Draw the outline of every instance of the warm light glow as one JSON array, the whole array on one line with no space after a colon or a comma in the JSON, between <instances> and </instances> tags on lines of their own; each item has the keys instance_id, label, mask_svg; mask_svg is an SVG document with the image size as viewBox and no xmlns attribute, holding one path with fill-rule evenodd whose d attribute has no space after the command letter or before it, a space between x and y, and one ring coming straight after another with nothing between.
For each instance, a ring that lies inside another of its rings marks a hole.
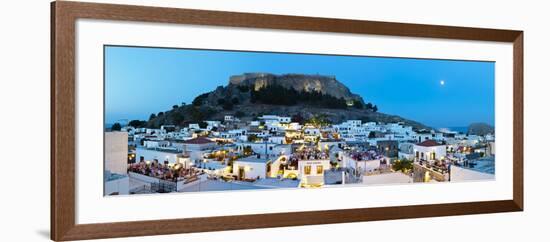
<instances>
[{"instance_id":1,"label":"warm light glow","mask_svg":"<svg viewBox=\"0 0 550 242\"><path fill-rule=\"evenodd\" d=\"M429 182L431 179L431 177L428 171L426 171L425 174L424 178L424 182Z\"/></svg>"}]
</instances>

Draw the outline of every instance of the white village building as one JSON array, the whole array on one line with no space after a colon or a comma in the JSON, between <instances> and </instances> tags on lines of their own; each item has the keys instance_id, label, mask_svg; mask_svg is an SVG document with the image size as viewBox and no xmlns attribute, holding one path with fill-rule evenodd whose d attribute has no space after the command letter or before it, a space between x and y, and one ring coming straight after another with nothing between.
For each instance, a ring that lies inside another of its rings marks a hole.
<instances>
[{"instance_id":1,"label":"white village building","mask_svg":"<svg viewBox=\"0 0 550 242\"><path fill-rule=\"evenodd\" d=\"M320 186L324 184L324 171L331 168L330 161L329 159L325 159L321 160L298 160L298 178L302 181L299 183L303 186Z\"/></svg>"},{"instance_id":2,"label":"white village building","mask_svg":"<svg viewBox=\"0 0 550 242\"><path fill-rule=\"evenodd\" d=\"M260 158L255 157L257 156L251 156L238 159L233 162L233 175L237 176L237 179L241 180L246 179L255 179L259 178L261 179L265 178L267 173L268 159Z\"/></svg>"},{"instance_id":3,"label":"white village building","mask_svg":"<svg viewBox=\"0 0 550 242\"><path fill-rule=\"evenodd\" d=\"M142 147L137 147L136 150L136 161L141 162L141 161L148 162L158 161L161 164L165 163L172 164L176 163L178 160L177 158L179 154L183 153L174 149L162 149L158 148L154 149Z\"/></svg>"},{"instance_id":4,"label":"white village building","mask_svg":"<svg viewBox=\"0 0 550 242\"><path fill-rule=\"evenodd\" d=\"M363 174L373 172L379 170L382 162L383 160L386 164L388 163L390 159L386 157L382 156L369 160L357 160L348 155L349 154L343 153L341 165L344 168L351 168L358 173Z\"/></svg>"},{"instance_id":5,"label":"white village building","mask_svg":"<svg viewBox=\"0 0 550 242\"><path fill-rule=\"evenodd\" d=\"M236 150L239 152L243 152L246 147L250 147L253 152L257 154L261 154L262 156L266 155L271 158L277 157L283 155L290 155L292 151L290 144L283 144L267 142L236 142Z\"/></svg>"},{"instance_id":6,"label":"white village building","mask_svg":"<svg viewBox=\"0 0 550 242\"><path fill-rule=\"evenodd\" d=\"M414 145L413 150L413 151L415 155L415 160L418 161L427 161L431 163L433 161L442 159L447 155L446 146L446 145L441 144L433 140L427 140L422 142L421 142Z\"/></svg>"},{"instance_id":7,"label":"white village building","mask_svg":"<svg viewBox=\"0 0 550 242\"><path fill-rule=\"evenodd\" d=\"M258 118L261 120L265 122L266 124L271 123L290 123L291 121L291 117L287 117L275 115L264 115Z\"/></svg>"}]
</instances>

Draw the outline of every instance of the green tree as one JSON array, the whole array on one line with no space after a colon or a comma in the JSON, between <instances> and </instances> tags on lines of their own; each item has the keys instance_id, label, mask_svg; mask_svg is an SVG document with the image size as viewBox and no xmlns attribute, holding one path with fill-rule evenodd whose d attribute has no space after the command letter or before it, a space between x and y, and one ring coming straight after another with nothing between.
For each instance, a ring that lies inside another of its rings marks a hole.
<instances>
[{"instance_id":1,"label":"green tree","mask_svg":"<svg viewBox=\"0 0 550 242\"><path fill-rule=\"evenodd\" d=\"M376 135L374 131L370 131L368 137L370 139L376 138Z\"/></svg>"},{"instance_id":2,"label":"green tree","mask_svg":"<svg viewBox=\"0 0 550 242\"><path fill-rule=\"evenodd\" d=\"M406 159L402 160L396 160L392 165L392 169L395 171L400 171L404 172L412 169L413 167L413 163L411 160L407 160Z\"/></svg>"},{"instance_id":3,"label":"green tree","mask_svg":"<svg viewBox=\"0 0 550 242\"><path fill-rule=\"evenodd\" d=\"M331 124L331 123L328 119L326 115L315 115L315 116L307 120L306 123L309 123L315 126L327 126Z\"/></svg>"},{"instance_id":4,"label":"green tree","mask_svg":"<svg viewBox=\"0 0 550 242\"><path fill-rule=\"evenodd\" d=\"M243 153L245 156L248 156L253 154L253 150L252 150L251 146L246 146L245 148L244 146Z\"/></svg>"},{"instance_id":5,"label":"green tree","mask_svg":"<svg viewBox=\"0 0 550 242\"><path fill-rule=\"evenodd\" d=\"M178 125L182 123L184 120L184 115L180 112L176 111L172 113L172 119L174 123L174 124Z\"/></svg>"},{"instance_id":6,"label":"green tree","mask_svg":"<svg viewBox=\"0 0 550 242\"><path fill-rule=\"evenodd\" d=\"M366 104L365 108L371 110L373 109L373 104L369 102L369 103Z\"/></svg>"},{"instance_id":7,"label":"green tree","mask_svg":"<svg viewBox=\"0 0 550 242\"><path fill-rule=\"evenodd\" d=\"M236 97L235 97L231 99L231 102L235 105L239 104L239 99Z\"/></svg>"},{"instance_id":8,"label":"green tree","mask_svg":"<svg viewBox=\"0 0 550 242\"><path fill-rule=\"evenodd\" d=\"M201 106L208 97L209 93L204 93L196 97L195 98L192 103L193 106Z\"/></svg>"},{"instance_id":9,"label":"green tree","mask_svg":"<svg viewBox=\"0 0 550 242\"><path fill-rule=\"evenodd\" d=\"M330 95L324 94L318 91L298 91L292 88L288 88L278 85L272 85L268 86L265 86L257 90L251 90L251 103L261 103L275 105L291 106L299 103L303 103L314 106L335 109L346 109L347 105L346 100L342 98L338 98Z\"/></svg>"},{"instance_id":10,"label":"green tree","mask_svg":"<svg viewBox=\"0 0 550 242\"><path fill-rule=\"evenodd\" d=\"M121 124L117 122L118 123L114 123L111 128L112 131L120 131L122 127L121 128Z\"/></svg>"},{"instance_id":11,"label":"green tree","mask_svg":"<svg viewBox=\"0 0 550 242\"><path fill-rule=\"evenodd\" d=\"M359 109L363 109L364 107L363 103L362 103L359 101L354 101L353 106L355 108Z\"/></svg>"},{"instance_id":12,"label":"green tree","mask_svg":"<svg viewBox=\"0 0 550 242\"><path fill-rule=\"evenodd\" d=\"M155 119L156 117L157 116L153 113L152 113L149 118L149 120Z\"/></svg>"},{"instance_id":13,"label":"green tree","mask_svg":"<svg viewBox=\"0 0 550 242\"><path fill-rule=\"evenodd\" d=\"M372 110L374 111L372 112L377 112L378 110L377 106L375 104Z\"/></svg>"},{"instance_id":14,"label":"green tree","mask_svg":"<svg viewBox=\"0 0 550 242\"><path fill-rule=\"evenodd\" d=\"M222 107L223 107L224 110L232 110L233 108L233 103L229 102L225 102Z\"/></svg>"},{"instance_id":15,"label":"green tree","mask_svg":"<svg viewBox=\"0 0 550 242\"><path fill-rule=\"evenodd\" d=\"M176 109L180 106L176 105L173 105L172 108L174 109Z\"/></svg>"},{"instance_id":16,"label":"green tree","mask_svg":"<svg viewBox=\"0 0 550 242\"><path fill-rule=\"evenodd\" d=\"M207 127L208 125L206 122L202 121L198 123L199 127L203 129Z\"/></svg>"},{"instance_id":17,"label":"green tree","mask_svg":"<svg viewBox=\"0 0 550 242\"><path fill-rule=\"evenodd\" d=\"M250 142L255 142L260 140L257 136L256 134L251 134L247 136L247 140Z\"/></svg>"},{"instance_id":18,"label":"green tree","mask_svg":"<svg viewBox=\"0 0 550 242\"><path fill-rule=\"evenodd\" d=\"M128 125L136 128L141 127L145 125L146 121L138 120L131 120L128 124Z\"/></svg>"},{"instance_id":19,"label":"green tree","mask_svg":"<svg viewBox=\"0 0 550 242\"><path fill-rule=\"evenodd\" d=\"M201 110L195 107L192 107L189 111L191 117L191 121L193 122L197 122L202 121L204 120L205 116L201 111Z\"/></svg>"}]
</instances>

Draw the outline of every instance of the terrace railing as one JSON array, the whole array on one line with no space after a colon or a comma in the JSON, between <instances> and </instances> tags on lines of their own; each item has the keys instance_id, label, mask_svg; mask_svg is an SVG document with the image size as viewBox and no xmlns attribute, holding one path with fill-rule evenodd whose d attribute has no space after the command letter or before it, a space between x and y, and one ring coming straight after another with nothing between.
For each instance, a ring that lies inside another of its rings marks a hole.
<instances>
[{"instance_id":1,"label":"terrace railing","mask_svg":"<svg viewBox=\"0 0 550 242\"><path fill-rule=\"evenodd\" d=\"M177 190L177 186L175 182L160 180L158 181L160 182L152 183L151 184L151 192L158 193L166 193L173 192Z\"/></svg>"}]
</instances>

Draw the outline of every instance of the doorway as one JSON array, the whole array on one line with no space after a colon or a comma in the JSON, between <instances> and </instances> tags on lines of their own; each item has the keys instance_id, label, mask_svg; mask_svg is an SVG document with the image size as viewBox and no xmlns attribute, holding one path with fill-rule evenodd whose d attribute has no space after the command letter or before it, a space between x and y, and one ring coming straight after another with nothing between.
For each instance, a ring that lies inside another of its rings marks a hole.
<instances>
[{"instance_id":1,"label":"doorway","mask_svg":"<svg viewBox=\"0 0 550 242\"><path fill-rule=\"evenodd\" d=\"M245 171L243 166L239 166L238 171L238 180L244 180L245 176Z\"/></svg>"}]
</instances>

